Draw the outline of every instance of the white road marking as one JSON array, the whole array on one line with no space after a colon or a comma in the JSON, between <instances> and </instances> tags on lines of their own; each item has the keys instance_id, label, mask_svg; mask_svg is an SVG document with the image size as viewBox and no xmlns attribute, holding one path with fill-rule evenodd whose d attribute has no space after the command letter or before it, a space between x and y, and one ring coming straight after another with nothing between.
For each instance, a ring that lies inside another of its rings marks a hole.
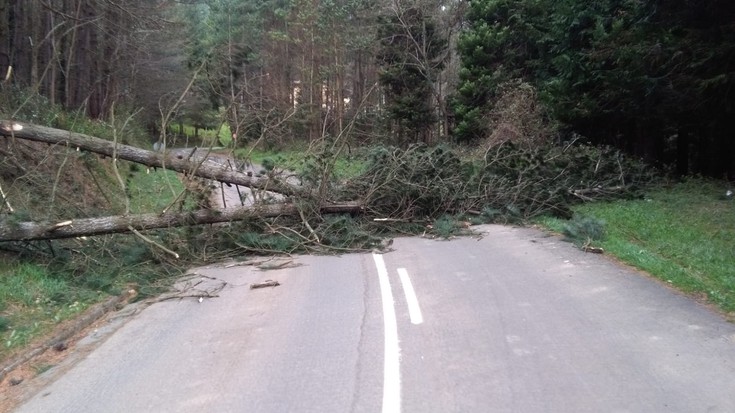
<instances>
[{"instance_id":1,"label":"white road marking","mask_svg":"<svg viewBox=\"0 0 735 413\"><path fill-rule=\"evenodd\" d=\"M423 323L423 318L419 303L417 298L408 273L405 268L399 268L397 271L399 275L406 298L411 322L416 325Z\"/></svg>"},{"instance_id":2,"label":"white road marking","mask_svg":"<svg viewBox=\"0 0 735 413\"><path fill-rule=\"evenodd\" d=\"M400 413L401 409L401 391L399 358L400 354L400 349L398 340L396 315L394 305L394 301L387 270L383 257L379 254L372 254L376 265L382 297L382 303L384 319L384 335L385 339L384 356L384 381L382 411L384 413Z\"/></svg>"}]
</instances>

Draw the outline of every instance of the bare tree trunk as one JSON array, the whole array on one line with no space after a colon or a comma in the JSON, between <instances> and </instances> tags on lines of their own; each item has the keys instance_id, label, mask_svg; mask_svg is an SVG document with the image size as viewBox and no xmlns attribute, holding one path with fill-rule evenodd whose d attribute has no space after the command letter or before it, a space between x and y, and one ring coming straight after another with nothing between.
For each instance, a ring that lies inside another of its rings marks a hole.
<instances>
[{"instance_id":1,"label":"bare tree trunk","mask_svg":"<svg viewBox=\"0 0 735 413\"><path fill-rule=\"evenodd\" d=\"M6 82L6 78L9 78L12 65L11 59L12 49L10 38L11 31L9 17L9 13L12 6L11 5L8 0L0 0L0 88Z\"/></svg>"},{"instance_id":2,"label":"bare tree trunk","mask_svg":"<svg viewBox=\"0 0 735 413\"><path fill-rule=\"evenodd\" d=\"M55 24L54 14L50 11L46 12L48 22L47 29L50 34L50 38L48 44L48 66L49 74L47 84L47 95L51 104L56 104L57 80L58 52L57 53L58 41L54 30Z\"/></svg>"},{"instance_id":3,"label":"bare tree trunk","mask_svg":"<svg viewBox=\"0 0 735 413\"><path fill-rule=\"evenodd\" d=\"M73 107L76 98L75 87L75 82L78 82L77 67L76 61L77 57L75 53L77 50L77 45L80 25L75 24L69 37L68 44L66 48L67 52L64 74L65 81L64 88L65 106L69 108ZM75 14L74 15L75 21L81 21L82 0L70 0L69 6L76 6Z\"/></svg>"},{"instance_id":4,"label":"bare tree trunk","mask_svg":"<svg viewBox=\"0 0 735 413\"><path fill-rule=\"evenodd\" d=\"M162 153L142 149L127 145L118 144L90 136L57 129L5 120L0 120L0 135L24 139L56 145L67 146L111 157L115 155L120 159L138 163L151 167L160 167L187 174L192 174L200 177L233 184L290 195L310 196L310 190L275 179L254 177L221 164L210 158L202 159L203 156L197 156L197 148L192 149L188 154L166 152Z\"/></svg>"},{"instance_id":5,"label":"bare tree trunk","mask_svg":"<svg viewBox=\"0 0 735 413\"><path fill-rule=\"evenodd\" d=\"M28 39L31 59L30 60L30 84L32 92L37 94L40 89L39 72L39 59L42 45L40 39L44 36L38 32L44 29L43 28L41 22L40 13L38 10L38 5L36 1L26 1L27 13L27 18L29 23L30 23Z\"/></svg>"},{"instance_id":6,"label":"bare tree trunk","mask_svg":"<svg viewBox=\"0 0 735 413\"><path fill-rule=\"evenodd\" d=\"M294 204L271 204L236 208L218 209L206 209L194 211L158 213L135 215L77 219L60 222L32 222L10 223L6 221L0 222L0 242L57 239L130 232L134 229L140 231L153 229L237 221L255 217L260 218L272 218L280 216L299 216L299 209ZM338 213L361 212L363 208L359 203L345 203L320 206L320 213Z\"/></svg>"}]
</instances>

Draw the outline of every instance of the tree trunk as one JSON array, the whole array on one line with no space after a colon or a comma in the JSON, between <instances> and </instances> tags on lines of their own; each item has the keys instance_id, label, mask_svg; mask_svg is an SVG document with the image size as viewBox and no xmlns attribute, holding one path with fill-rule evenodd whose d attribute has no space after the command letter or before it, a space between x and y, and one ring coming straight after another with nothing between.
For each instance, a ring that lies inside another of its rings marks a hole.
<instances>
[{"instance_id":1,"label":"tree trunk","mask_svg":"<svg viewBox=\"0 0 735 413\"><path fill-rule=\"evenodd\" d=\"M688 127L679 127L676 145L676 172L678 176L684 176L689 174L690 140Z\"/></svg>"},{"instance_id":2,"label":"tree trunk","mask_svg":"<svg viewBox=\"0 0 735 413\"><path fill-rule=\"evenodd\" d=\"M12 138L19 138L56 145L75 147L81 150L121 159L142 164L151 167L158 167L222 182L275 192L287 195L298 195L310 197L311 193L308 189L275 179L254 177L217 162L212 158L196 155L197 148L193 148L187 153L166 151L162 152L150 151L127 145L119 144L90 136L57 129L5 120L0 120L0 134ZM13 130L21 126L21 130Z\"/></svg>"},{"instance_id":3,"label":"tree trunk","mask_svg":"<svg viewBox=\"0 0 735 413\"><path fill-rule=\"evenodd\" d=\"M27 13L27 17L30 24L28 28L29 32L28 38L30 54L30 84L31 90L35 95L40 91L39 69L39 58L42 46L41 41L43 34L38 33L44 28L41 25L41 20L38 9L38 4L34 1L26 1Z\"/></svg>"},{"instance_id":4,"label":"tree trunk","mask_svg":"<svg viewBox=\"0 0 735 413\"><path fill-rule=\"evenodd\" d=\"M79 82L77 55L76 55L80 24L74 24L66 47L67 54L66 57L66 64L64 72L65 83L64 88L65 106L72 109L75 105L76 93L76 82ZM74 20L80 22L82 9L82 0L70 0L69 9L71 11L71 6L75 6Z\"/></svg>"},{"instance_id":5,"label":"tree trunk","mask_svg":"<svg viewBox=\"0 0 735 413\"><path fill-rule=\"evenodd\" d=\"M57 53L58 41L54 30L55 24L54 14L50 11L47 12L48 29L50 37L47 47L48 61L48 70L49 72L47 84L47 95L51 104L56 105L57 82L58 52Z\"/></svg>"},{"instance_id":6,"label":"tree trunk","mask_svg":"<svg viewBox=\"0 0 735 413\"><path fill-rule=\"evenodd\" d=\"M9 18L9 14L11 6L8 0L0 0L0 86L4 83L8 75L11 65L10 57L11 53L11 49L9 40L11 31Z\"/></svg>"},{"instance_id":7,"label":"tree trunk","mask_svg":"<svg viewBox=\"0 0 735 413\"><path fill-rule=\"evenodd\" d=\"M0 222L0 242L58 239L107 234L130 232L131 228L139 231L163 228L237 221L255 217L260 218L272 218L285 215L292 216L299 216L299 210L294 204L270 204L264 205L222 209L206 209L194 211L178 212L169 212L162 214L154 213L137 215L76 219L58 223L46 222L31 222L11 223L6 220ZM363 211L362 205L355 203L345 203L343 204L328 204L320 206L320 213L353 213Z\"/></svg>"}]
</instances>

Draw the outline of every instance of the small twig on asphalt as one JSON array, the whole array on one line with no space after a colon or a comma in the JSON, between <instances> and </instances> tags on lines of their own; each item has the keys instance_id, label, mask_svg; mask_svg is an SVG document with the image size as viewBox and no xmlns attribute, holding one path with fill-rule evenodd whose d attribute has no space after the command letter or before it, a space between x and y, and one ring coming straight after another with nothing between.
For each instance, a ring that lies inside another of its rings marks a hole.
<instances>
[{"instance_id":1,"label":"small twig on asphalt","mask_svg":"<svg viewBox=\"0 0 735 413\"><path fill-rule=\"evenodd\" d=\"M288 260L288 261L272 263L271 264L263 263L256 266L262 271L279 269L288 268L299 266L298 264L294 264L293 260Z\"/></svg>"},{"instance_id":2,"label":"small twig on asphalt","mask_svg":"<svg viewBox=\"0 0 735 413\"><path fill-rule=\"evenodd\" d=\"M205 298L215 298L219 297L218 293L224 289L229 283L217 278L195 273L191 273L191 277L200 277L203 279L193 280L187 280L185 284L179 288L176 289L179 290L162 296L154 301L159 302L175 299L192 298L198 298L200 303ZM194 288L205 282L205 279L217 281L221 284L207 290Z\"/></svg>"},{"instance_id":3,"label":"small twig on asphalt","mask_svg":"<svg viewBox=\"0 0 735 413\"><path fill-rule=\"evenodd\" d=\"M161 302L176 299L193 298L197 298L201 302L203 298L216 298L220 296L216 294L211 294L208 292L201 292L203 293L191 294L184 294L186 295L179 294L175 294L167 296L164 296L156 300L156 302Z\"/></svg>"},{"instance_id":4,"label":"small twig on asphalt","mask_svg":"<svg viewBox=\"0 0 735 413\"><path fill-rule=\"evenodd\" d=\"M270 287L275 287L280 285L281 284L277 281L271 280L266 280L266 281L258 283L254 283L250 285L250 289L256 289Z\"/></svg>"}]
</instances>

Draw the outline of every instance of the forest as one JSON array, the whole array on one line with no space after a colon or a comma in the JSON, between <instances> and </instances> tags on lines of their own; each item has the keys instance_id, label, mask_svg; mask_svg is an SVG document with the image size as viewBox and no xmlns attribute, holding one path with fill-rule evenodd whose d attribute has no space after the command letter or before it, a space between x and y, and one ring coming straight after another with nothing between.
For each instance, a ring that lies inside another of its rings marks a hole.
<instances>
[{"instance_id":1,"label":"forest","mask_svg":"<svg viewBox=\"0 0 735 413\"><path fill-rule=\"evenodd\" d=\"M697 294L729 312L735 309L732 241L735 236L735 1L715 0L0 0L0 344L0 361L107 298L139 300L157 297L194 266L231 260L240 265L260 265L276 255L388 252L393 238L410 235L442 240L461 235L477 236L474 224L531 224L561 234L584 251L611 255L685 292ZM217 294L184 292L172 298L214 298ZM0 365L0 392L9 369ZM45 340L47 349L59 341Z\"/></svg>"},{"instance_id":2,"label":"forest","mask_svg":"<svg viewBox=\"0 0 735 413\"><path fill-rule=\"evenodd\" d=\"M492 142L581 142L609 146L679 175L697 174L735 179L735 4L725 0L474 0L470 1L384 0L0 0L0 93L7 95L38 96L55 105L105 121L117 111L127 110L149 133L152 144L170 124L215 128L227 124L239 146L258 141L273 147L340 136L354 145L381 143L406 147L415 143L453 143L470 146ZM20 121L37 122L30 109L13 113ZM64 119L56 119L49 126L65 128Z\"/></svg>"}]
</instances>

